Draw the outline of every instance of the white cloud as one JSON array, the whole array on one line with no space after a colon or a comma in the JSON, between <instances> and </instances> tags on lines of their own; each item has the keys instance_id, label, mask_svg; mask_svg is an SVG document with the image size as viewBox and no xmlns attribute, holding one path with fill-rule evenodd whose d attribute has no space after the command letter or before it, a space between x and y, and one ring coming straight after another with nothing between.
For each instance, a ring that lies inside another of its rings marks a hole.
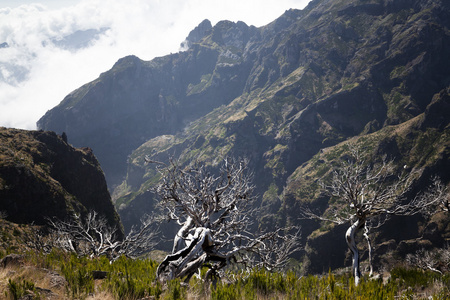
<instances>
[{"instance_id":1,"label":"white cloud","mask_svg":"<svg viewBox=\"0 0 450 300\"><path fill-rule=\"evenodd\" d=\"M0 45L6 41L9 47L0 48L0 126L34 129L36 121L47 111L59 103L67 94L84 84L98 77L100 73L108 70L121 57L132 54L146 60L178 51L180 44L192 29L207 18L214 24L221 20L243 21L250 25L261 26L271 22L289 8L303 8L310 0L260 0L256 1L248 0L167 0L71 0L59 1L41 0L43 4L33 3L29 0L6 1L11 7L0 8ZM90 35L90 43L83 43L85 38L82 31ZM67 43L77 44L80 48L69 47ZM18 6L19 1L24 5ZM97 32L91 29L102 30Z\"/></svg>"}]
</instances>

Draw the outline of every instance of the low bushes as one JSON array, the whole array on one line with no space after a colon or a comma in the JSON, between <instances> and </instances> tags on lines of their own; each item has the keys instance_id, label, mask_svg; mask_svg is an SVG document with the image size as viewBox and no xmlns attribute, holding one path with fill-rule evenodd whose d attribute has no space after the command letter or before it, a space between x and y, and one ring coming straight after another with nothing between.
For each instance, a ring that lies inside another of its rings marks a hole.
<instances>
[{"instance_id":1,"label":"low bushes","mask_svg":"<svg viewBox=\"0 0 450 300\"><path fill-rule=\"evenodd\" d=\"M92 295L107 294L116 299L255 299L394 299L398 298L407 299L450 299L450 274L439 274L414 268L398 267L392 269L390 275L376 279L363 278L358 286L354 286L354 281L348 272L338 275L331 272L321 276L308 275L300 277L291 271L284 273L271 273L264 270L254 270L248 273L242 273L234 272L229 274L228 279L224 279L214 284L206 284L194 277L188 284L184 284L178 279L174 280L163 286L156 279L156 269L158 264L154 261L149 259L134 260L122 257L111 264L107 258L97 258L93 259L59 251L53 251L47 255L31 253L26 256L28 263L41 268L48 268L60 274L66 279L65 290L65 298L76 299L84 299ZM32 281L26 278L9 279L8 289L5 293L9 299L18 299L28 292L34 292L35 296L39 294ZM103 275L101 279L94 279L95 272Z\"/></svg>"}]
</instances>

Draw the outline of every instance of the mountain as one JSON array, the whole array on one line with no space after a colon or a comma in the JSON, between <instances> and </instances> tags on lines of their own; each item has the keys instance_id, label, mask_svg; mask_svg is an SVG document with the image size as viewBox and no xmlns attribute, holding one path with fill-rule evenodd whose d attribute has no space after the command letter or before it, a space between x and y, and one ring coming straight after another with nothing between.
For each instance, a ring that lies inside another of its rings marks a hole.
<instances>
[{"instance_id":1,"label":"mountain","mask_svg":"<svg viewBox=\"0 0 450 300\"><path fill-rule=\"evenodd\" d=\"M47 223L45 217L56 217L61 220L65 220L71 213L79 213L84 214L90 210L94 210L105 216L110 225L122 228L119 217L111 201L104 176L99 164L90 148L73 148L61 137L52 132L19 130L0 127L0 212L7 215L6 220L16 223L43 225Z\"/></svg>"},{"instance_id":2,"label":"mountain","mask_svg":"<svg viewBox=\"0 0 450 300\"><path fill-rule=\"evenodd\" d=\"M56 46L63 49L73 51L77 51L88 46L100 38L100 36L106 32L110 28L99 28L101 29L96 29L78 30L69 35L62 37L58 39L52 39L51 42Z\"/></svg>"},{"instance_id":3,"label":"mountain","mask_svg":"<svg viewBox=\"0 0 450 300\"><path fill-rule=\"evenodd\" d=\"M302 223L304 240L308 244L306 255L314 264L315 272L342 265L342 257L325 257L319 253L330 246L334 237L341 237L345 254L345 241L334 228L320 231L318 223L298 221L298 205L307 200L322 208L329 200L313 190L315 181L329 170L329 162L344 155L339 149L350 142L366 145L374 157L386 154L395 158L397 165L420 171L420 178L415 185L414 190L422 189L431 175L440 175L448 184L448 108L450 80L450 2L443 0L314 0L303 10L290 9L270 24L258 28L238 22L221 21L210 29L206 21L192 33L188 50L147 61L131 56L119 60L113 68L70 94L38 121L38 128L59 132L66 131L73 145L88 145L94 149L104 169L125 227L129 229L144 212L151 212L156 199L148 190L159 179L155 167L144 163L145 155L164 162L171 156L180 157L180 164L197 160L214 168L225 156L249 158L255 177L256 193L266 211L257 224L264 227L290 222ZM412 240L423 234L428 225L411 230L407 238ZM440 242L449 238L445 223L438 222ZM378 242L394 240L393 249L400 247L400 237L378 236ZM401 224L423 222L415 218ZM323 153L342 153L329 158ZM388 227L400 221L396 218Z\"/></svg>"},{"instance_id":4,"label":"mountain","mask_svg":"<svg viewBox=\"0 0 450 300\"><path fill-rule=\"evenodd\" d=\"M111 187L122 182L127 170L126 159L130 152L149 139L164 134L173 134L182 130L189 124L218 106L227 104L242 93L250 65L236 73L238 66L233 66L232 61L239 60L237 55L229 51L222 53L222 47L211 45L194 44L189 51L179 53L145 62L134 56L122 58L108 71L104 73L96 80L83 86L70 94L56 107L46 113L38 122L38 128L60 132L66 132L72 144L79 146L88 145L94 149L105 172L108 182ZM215 26L215 34L226 40L220 42L232 47L234 52L239 53L243 51L251 32L257 29L241 23L221 22ZM233 49L237 44L241 49Z\"/></svg>"}]
</instances>

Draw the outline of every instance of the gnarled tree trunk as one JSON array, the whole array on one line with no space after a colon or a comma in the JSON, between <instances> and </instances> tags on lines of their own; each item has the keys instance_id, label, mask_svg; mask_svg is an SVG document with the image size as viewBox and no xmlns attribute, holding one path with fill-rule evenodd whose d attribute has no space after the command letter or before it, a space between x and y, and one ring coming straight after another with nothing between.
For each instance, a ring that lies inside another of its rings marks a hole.
<instances>
[{"instance_id":1,"label":"gnarled tree trunk","mask_svg":"<svg viewBox=\"0 0 450 300\"><path fill-rule=\"evenodd\" d=\"M355 285L358 285L361 276L360 265L360 260L359 253L358 249L356 245L355 236L358 230L365 225L365 218L358 218L356 222L351 225L346 232L345 236L348 246L352 253L352 273L355 278Z\"/></svg>"},{"instance_id":2,"label":"gnarled tree trunk","mask_svg":"<svg viewBox=\"0 0 450 300\"><path fill-rule=\"evenodd\" d=\"M369 234L369 229L366 223L365 223L364 227L364 231L363 235L365 238L367 242L368 250L369 269L369 277L372 277L373 275L373 271L372 256L372 252L373 252L371 240Z\"/></svg>"},{"instance_id":3,"label":"gnarled tree trunk","mask_svg":"<svg viewBox=\"0 0 450 300\"><path fill-rule=\"evenodd\" d=\"M181 278L187 275L189 279L207 259L207 255L203 250L213 244L211 233L209 229L202 227L196 228L191 241L187 243L185 247L173 254L167 255L163 262L157 267L157 278L162 282L176 278Z\"/></svg>"}]
</instances>

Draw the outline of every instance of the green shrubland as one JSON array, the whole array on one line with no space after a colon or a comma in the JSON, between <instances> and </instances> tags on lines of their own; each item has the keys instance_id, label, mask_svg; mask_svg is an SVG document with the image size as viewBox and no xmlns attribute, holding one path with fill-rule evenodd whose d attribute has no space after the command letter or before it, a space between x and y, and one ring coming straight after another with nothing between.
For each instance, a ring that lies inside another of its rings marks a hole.
<instances>
[{"instance_id":1,"label":"green shrubland","mask_svg":"<svg viewBox=\"0 0 450 300\"><path fill-rule=\"evenodd\" d=\"M122 257L111 263L106 257L94 258L82 257L54 249L50 254L31 252L26 255L25 264L29 270L31 266L40 270L44 269L62 275L66 279L62 299L102 299L95 295L107 295L111 299L450 299L450 274L444 274L403 266L394 267L391 271L375 278L364 277L358 286L354 286L354 281L349 272L343 271L319 275L300 276L293 271L281 272L270 272L258 269L247 272L230 271L225 277L213 283L206 283L194 276L186 285L181 279L173 280L164 285L156 281L156 270L158 263L150 259L140 259L134 260ZM7 299L18 299L31 292L36 299L44 298L28 270L28 279L24 276L0 279L7 281L7 288L3 293ZM93 274L100 270L105 275L97 280ZM10 274L21 273L17 271Z\"/></svg>"},{"instance_id":2,"label":"green shrubland","mask_svg":"<svg viewBox=\"0 0 450 300\"><path fill-rule=\"evenodd\" d=\"M41 298L39 296L35 294L36 291L34 283L29 281L25 279L20 278L16 280L8 279L8 291L4 293L7 296L12 297L12 299L17 300L28 294L33 293L36 297L33 299L37 299Z\"/></svg>"}]
</instances>

